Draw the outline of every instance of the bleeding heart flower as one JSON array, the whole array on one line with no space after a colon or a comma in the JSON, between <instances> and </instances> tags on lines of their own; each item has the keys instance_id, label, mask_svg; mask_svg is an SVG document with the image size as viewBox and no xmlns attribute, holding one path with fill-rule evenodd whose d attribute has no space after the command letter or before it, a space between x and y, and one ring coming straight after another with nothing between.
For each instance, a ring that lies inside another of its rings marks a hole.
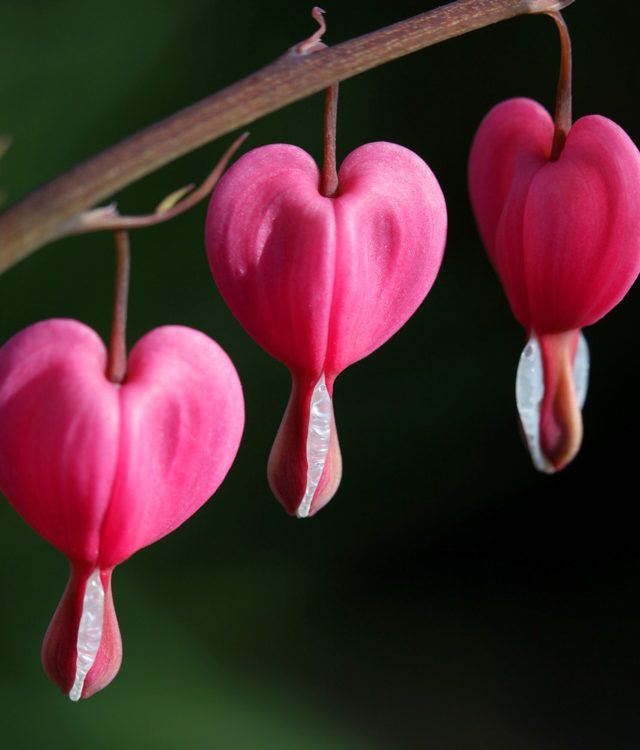
<instances>
[{"instance_id":1,"label":"bleeding heart flower","mask_svg":"<svg viewBox=\"0 0 640 750\"><path fill-rule=\"evenodd\" d=\"M535 466L548 473L564 467L578 452L582 434L581 408L587 391L588 351L580 329L598 320L622 300L640 271L640 153L621 127L601 116L585 116L574 123L557 158L551 158L555 122L540 104L520 97L497 105L482 121L472 146L469 167L471 200L483 242L503 284L514 315L525 328L529 340L521 358L517 381L517 405Z\"/></svg>"},{"instance_id":2,"label":"bleeding heart flower","mask_svg":"<svg viewBox=\"0 0 640 750\"><path fill-rule=\"evenodd\" d=\"M236 454L243 428L244 410L240 383L232 363L217 344L197 330L174 326L158 328L145 335L131 351L126 377L120 386L109 381L105 375L107 352L96 332L74 320L51 320L38 323L17 334L0 349L0 488L27 523L71 560L71 577L45 637L42 655L45 671L73 700L89 697L111 681L120 667L122 649L110 585L112 569L135 552L169 533L194 513L220 485Z\"/></svg>"},{"instance_id":3,"label":"bleeding heart flower","mask_svg":"<svg viewBox=\"0 0 640 750\"><path fill-rule=\"evenodd\" d=\"M345 160L339 171L337 192L330 198L320 194L320 173L311 156L291 145L271 145L248 152L224 175L213 194L207 218L206 241L211 270L222 295L242 325L270 354L288 366L292 376L292 393L269 459L268 475L271 488L289 513L302 517L312 515L329 501L341 480L341 460L332 405L333 381L343 369L377 349L406 322L430 290L442 260L446 233L446 208L439 185L427 165L414 153L396 144L370 143L355 150Z\"/></svg>"}]
</instances>

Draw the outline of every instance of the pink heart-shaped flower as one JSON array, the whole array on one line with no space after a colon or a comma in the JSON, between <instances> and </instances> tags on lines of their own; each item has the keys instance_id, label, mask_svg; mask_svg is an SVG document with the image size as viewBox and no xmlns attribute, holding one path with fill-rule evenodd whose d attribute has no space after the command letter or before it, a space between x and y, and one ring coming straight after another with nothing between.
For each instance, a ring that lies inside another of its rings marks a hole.
<instances>
[{"instance_id":1,"label":"pink heart-shaped flower","mask_svg":"<svg viewBox=\"0 0 640 750\"><path fill-rule=\"evenodd\" d=\"M214 191L207 218L206 243L212 274L225 300L242 325L259 344L291 370L293 384L291 397L270 457L269 478L273 490L288 511L299 516L312 515L330 499L339 484L341 463L331 399L335 377L346 367L374 351L405 323L427 294L440 267L446 235L446 206L439 186L429 167L413 152L391 143L371 143L352 151L340 167L338 193L329 199L319 193L320 175L314 160L303 150L289 145L272 145L250 151L228 170Z\"/></svg>"},{"instance_id":2,"label":"pink heart-shaped flower","mask_svg":"<svg viewBox=\"0 0 640 750\"><path fill-rule=\"evenodd\" d=\"M623 298L640 271L640 153L625 132L612 121L597 115L580 118L570 129L558 158L551 160L555 124L541 104L520 97L495 106L483 120L473 142L468 168L471 199L482 240L503 284L514 315L525 328L530 342L520 363L518 392L522 391L520 379L536 367L540 378L536 399L518 398L521 417L536 467L552 472L569 462L579 448L582 431L580 409L585 393L575 393L575 371L582 373L586 392L587 351L585 342L578 346L578 330L599 320Z\"/></svg>"},{"instance_id":3,"label":"pink heart-shaped flower","mask_svg":"<svg viewBox=\"0 0 640 750\"><path fill-rule=\"evenodd\" d=\"M67 693L77 681L83 639L92 634L80 624L84 612L100 617L102 633L79 692L86 698L111 681L119 666L121 646L110 590L111 570L134 552L169 533L195 512L218 489L236 454L243 428L244 410L240 383L232 363L216 343L198 331L176 326L158 328L145 335L131 351L125 382L116 386L106 378L107 353L101 339L89 328L74 320L50 320L35 324L16 335L0 349L0 488L26 522L72 561L71 579L45 640L43 658L47 672Z\"/></svg>"}]
</instances>

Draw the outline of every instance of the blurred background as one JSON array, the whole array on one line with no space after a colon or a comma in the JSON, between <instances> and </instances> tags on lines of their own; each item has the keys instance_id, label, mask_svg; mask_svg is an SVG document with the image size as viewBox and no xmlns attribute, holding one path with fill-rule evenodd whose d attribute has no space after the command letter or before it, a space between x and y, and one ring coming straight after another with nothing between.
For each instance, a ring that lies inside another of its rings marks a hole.
<instances>
[{"instance_id":1,"label":"blurred background","mask_svg":"<svg viewBox=\"0 0 640 750\"><path fill-rule=\"evenodd\" d=\"M560 476L537 475L518 436L514 397L515 370L524 341L477 237L466 193L466 160L474 130L493 103L522 94L553 108L559 45L552 20L539 17L516 19L431 48L342 84L338 136L339 159L367 140L393 140L417 151L437 174L447 198L450 226L444 265L430 295L408 324L384 347L340 376L335 387L335 409L344 462L343 485L329 506L309 522L290 519L269 492L265 463L290 391L288 374L246 335L222 302L210 277L203 246L204 204L168 224L134 233L129 342L162 323L200 327L223 346L235 362L245 389L247 424L238 458L215 498L173 535L140 552L114 572L113 589L126 655L113 685L82 705L71 704L43 675L39 659L40 642L66 582L67 561L29 529L6 502L0 503L0 729L4 748L244 750L540 749L637 748L640 614L637 601L640 570L635 519L637 463L639 289L586 334L593 358L582 453ZM0 164L0 182L10 202L100 149L254 71L315 30L308 1L114 0L109 2L0 0L0 133L11 133L15 143ZM113 259L110 235L69 238L48 246L0 277L0 341L40 318L72 316L109 335ZM611 117L640 142L639 84L633 2L577 1L565 14L574 38L574 115L600 113ZM145 213L172 189L202 179L233 138L227 135L117 195L123 213ZM253 123L247 147L290 141L321 157L322 94ZM349 3L327 0L328 43L333 44L429 9L435 2Z\"/></svg>"}]
</instances>

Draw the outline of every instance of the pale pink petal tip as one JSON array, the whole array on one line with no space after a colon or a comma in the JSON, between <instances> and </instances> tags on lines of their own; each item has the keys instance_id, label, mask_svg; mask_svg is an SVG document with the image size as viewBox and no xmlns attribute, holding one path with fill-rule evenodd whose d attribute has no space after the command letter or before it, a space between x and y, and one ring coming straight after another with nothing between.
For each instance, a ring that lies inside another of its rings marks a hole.
<instances>
[{"instance_id":1,"label":"pale pink petal tip","mask_svg":"<svg viewBox=\"0 0 640 750\"><path fill-rule=\"evenodd\" d=\"M581 413L587 394L589 370L589 350L584 336L577 330L563 334L531 336L520 357L516 380L516 400L523 433L535 468L545 473L554 473L568 464L576 455L579 450L582 438L582 418Z\"/></svg>"}]
</instances>

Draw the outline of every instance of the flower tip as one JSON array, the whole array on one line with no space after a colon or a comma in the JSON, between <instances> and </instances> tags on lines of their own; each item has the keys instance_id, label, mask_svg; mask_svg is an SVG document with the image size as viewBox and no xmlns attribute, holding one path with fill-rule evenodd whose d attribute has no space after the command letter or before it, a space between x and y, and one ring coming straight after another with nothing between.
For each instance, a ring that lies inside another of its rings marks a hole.
<instances>
[{"instance_id":1,"label":"flower tip","mask_svg":"<svg viewBox=\"0 0 640 750\"><path fill-rule=\"evenodd\" d=\"M72 563L71 576L44 638L41 657L45 674L74 702L82 698L86 699L103 689L113 680L119 670L122 659L122 644L111 592L110 579L111 571L104 572L82 564Z\"/></svg>"},{"instance_id":2,"label":"flower tip","mask_svg":"<svg viewBox=\"0 0 640 750\"><path fill-rule=\"evenodd\" d=\"M301 519L312 517L328 503L336 493L340 485L342 474L342 461L337 436L330 443L328 462L328 469L318 490L313 496L312 501L305 503L301 501L295 512L296 518ZM336 435L334 429L333 434Z\"/></svg>"},{"instance_id":3,"label":"flower tip","mask_svg":"<svg viewBox=\"0 0 640 750\"><path fill-rule=\"evenodd\" d=\"M273 493L289 514L298 518L310 517L327 504L337 491L342 476L342 462L330 393L323 374L315 384L301 381L294 377L291 397L270 454L268 464L268 482Z\"/></svg>"},{"instance_id":4,"label":"flower tip","mask_svg":"<svg viewBox=\"0 0 640 750\"><path fill-rule=\"evenodd\" d=\"M313 467L309 468L306 460L303 464L296 461L296 451L289 444L286 436L281 437L281 430L276 438L268 462L268 483L274 495L290 515L300 519L311 518L331 500L336 493L340 484L342 473L342 459L334 423L333 422L326 462L320 480L314 488Z\"/></svg>"},{"instance_id":5,"label":"flower tip","mask_svg":"<svg viewBox=\"0 0 640 750\"><path fill-rule=\"evenodd\" d=\"M543 413L540 428L540 437L541 449L548 463L547 473L554 473L563 469L574 459L580 450L583 434L583 424L581 412L576 402L574 388L560 388L548 413Z\"/></svg>"},{"instance_id":6,"label":"flower tip","mask_svg":"<svg viewBox=\"0 0 640 750\"><path fill-rule=\"evenodd\" d=\"M544 473L552 474L562 469L572 461L580 450L583 434L583 423L581 410L585 400L588 386L589 354L586 341L578 329L557 334L532 335L521 356L516 383L516 397L522 430L535 468Z\"/></svg>"}]
</instances>

